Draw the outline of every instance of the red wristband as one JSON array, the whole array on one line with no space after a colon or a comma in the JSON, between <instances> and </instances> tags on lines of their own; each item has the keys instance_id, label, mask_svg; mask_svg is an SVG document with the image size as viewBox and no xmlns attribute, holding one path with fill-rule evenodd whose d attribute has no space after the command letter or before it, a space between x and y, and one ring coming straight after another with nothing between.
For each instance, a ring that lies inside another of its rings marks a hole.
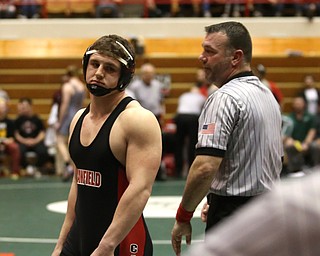
<instances>
[{"instance_id":1,"label":"red wristband","mask_svg":"<svg viewBox=\"0 0 320 256\"><path fill-rule=\"evenodd\" d=\"M177 211L176 218L177 221L180 222L185 223L190 222L191 218L192 219L194 211L191 212L186 210L182 207L181 202Z\"/></svg>"}]
</instances>

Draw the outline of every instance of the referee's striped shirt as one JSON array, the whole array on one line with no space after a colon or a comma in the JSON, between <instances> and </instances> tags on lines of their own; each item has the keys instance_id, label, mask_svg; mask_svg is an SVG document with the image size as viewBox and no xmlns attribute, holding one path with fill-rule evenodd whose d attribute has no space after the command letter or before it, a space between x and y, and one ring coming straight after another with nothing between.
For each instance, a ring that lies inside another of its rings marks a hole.
<instances>
[{"instance_id":1,"label":"referee's striped shirt","mask_svg":"<svg viewBox=\"0 0 320 256\"><path fill-rule=\"evenodd\" d=\"M273 185L274 181L278 180L282 166L283 146L281 136L281 116L280 107L270 90L266 86L261 83L259 79L250 72L244 72L234 77L209 97L206 102L199 119L199 123L198 142L196 146L196 155L209 155L223 157L220 167L213 180L211 187L211 192L218 195L227 196L254 196L271 189Z\"/></svg>"}]
</instances>

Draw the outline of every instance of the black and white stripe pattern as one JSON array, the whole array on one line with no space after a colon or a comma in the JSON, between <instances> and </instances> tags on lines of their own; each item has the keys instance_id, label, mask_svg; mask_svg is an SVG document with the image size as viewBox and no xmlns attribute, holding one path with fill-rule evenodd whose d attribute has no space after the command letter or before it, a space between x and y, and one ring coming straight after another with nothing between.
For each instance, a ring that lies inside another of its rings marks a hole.
<instances>
[{"instance_id":1,"label":"black and white stripe pattern","mask_svg":"<svg viewBox=\"0 0 320 256\"><path fill-rule=\"evenodd\" d=\"M216 155L217 149L221 152L225 152L224 157L219 170L212 183L211 192L220 195L253 196L270 189L276 179L278 179L282 164L280 159L283 155L283 150L281 136L281 117L280 108L270 90L266 87L254 76L246 76L231 80L208 98L201 115L199 119L199 133L198 138L197 151L201 153L201 149L207 149L212 155ZM215 125L213 133L203 132L204 127L209 124Z\"/></svg>"}]
</instances>

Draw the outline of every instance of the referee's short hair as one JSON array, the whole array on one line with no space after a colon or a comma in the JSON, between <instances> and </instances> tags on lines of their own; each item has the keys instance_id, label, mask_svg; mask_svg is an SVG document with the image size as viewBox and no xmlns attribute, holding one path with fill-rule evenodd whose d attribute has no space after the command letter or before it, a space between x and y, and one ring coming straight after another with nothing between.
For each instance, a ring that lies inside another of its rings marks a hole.
<instances>
[{"instance_id":1,"label":"referee's short hair","mask_svg":"<svg viewBox=\"0 0 320 256\"><path fill-rule=\"evenodd\" d=\"M205 30L208 34L221 32L226 34L229 40L229 44L228 48L233 50L235 49L239 49L243 51L245 59L248 63L251 63L252 57L252 42L250 34L246 27L241 23L233 21L227 21L229 22L224 22L207 26L206 25Z\"/></svg>"}]
</instances>

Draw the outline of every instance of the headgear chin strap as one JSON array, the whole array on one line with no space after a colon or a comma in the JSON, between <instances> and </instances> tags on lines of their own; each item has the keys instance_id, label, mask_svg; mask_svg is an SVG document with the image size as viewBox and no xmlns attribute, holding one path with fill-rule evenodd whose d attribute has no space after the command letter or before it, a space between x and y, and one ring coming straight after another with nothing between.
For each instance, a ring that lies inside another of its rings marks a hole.
<instances>
[{"instance_id":1,"label":"headgear chin strap","mask_svg":"<svg viewBox=\"0 0 320 256\"><path fill-rule=\"evenodd\" d=\"M86 84L87 88L88 88L89 92L95 96L100 97L108 94L115 90L119 89L118 88L117 86L113 88L106 88L99 85L93 84Z\"/></svg>"}]
</instances>

